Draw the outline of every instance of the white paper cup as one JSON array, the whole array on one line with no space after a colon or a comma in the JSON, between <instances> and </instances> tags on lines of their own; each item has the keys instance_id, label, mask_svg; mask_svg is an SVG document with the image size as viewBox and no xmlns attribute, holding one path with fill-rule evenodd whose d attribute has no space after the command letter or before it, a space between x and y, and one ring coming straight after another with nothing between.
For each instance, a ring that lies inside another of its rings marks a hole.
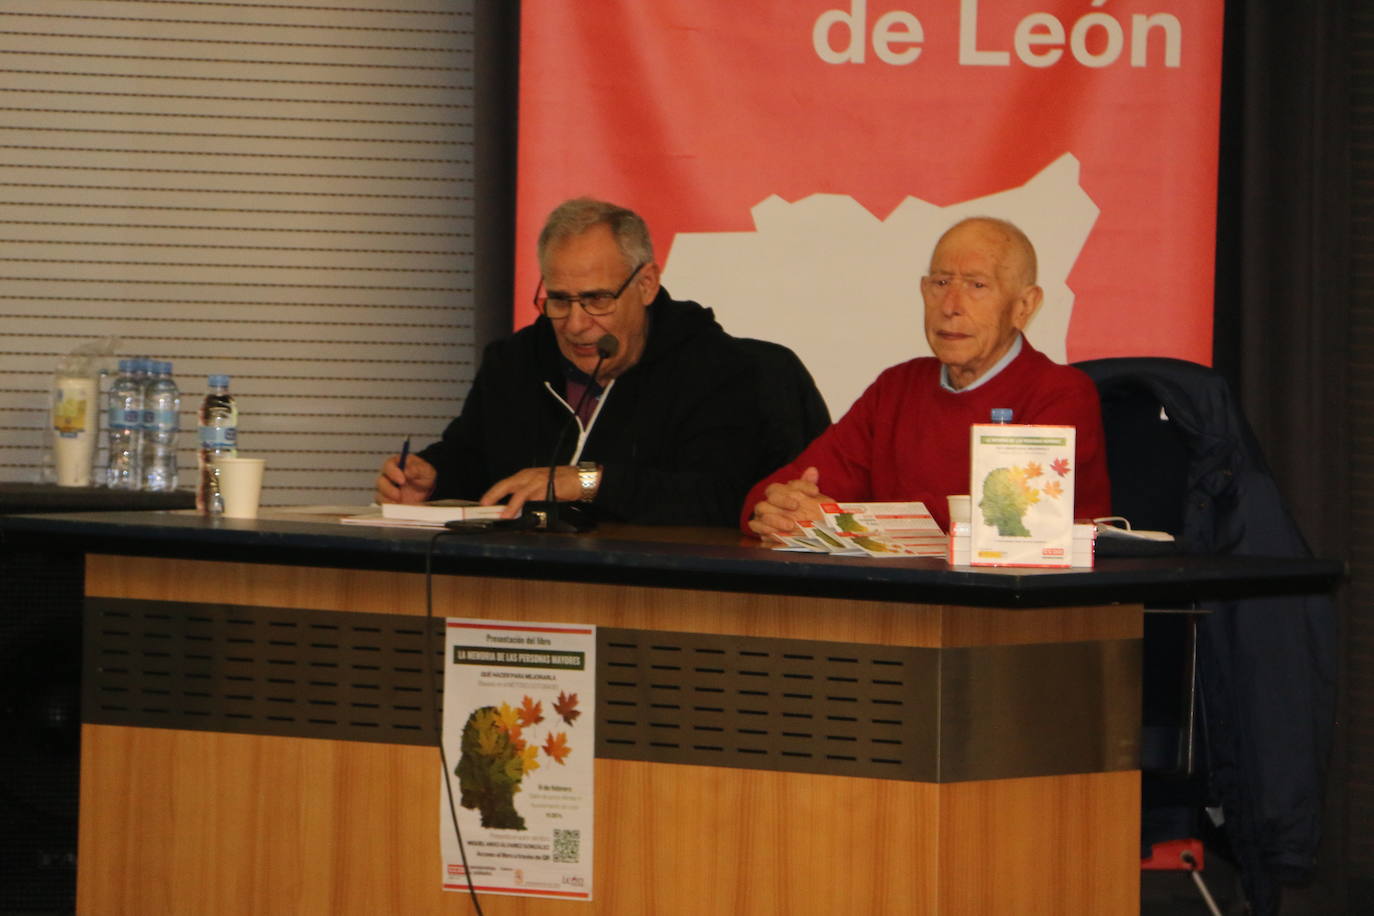
<instances>
[{"instance_id":1,"label":"white paper cup","mask_svg":"<svg viewBox=\"0 0 1374 916\"><path fill-rule=\"evenodd\" d=\"M56 481L59 486L90 486L92 467L98 436L97 404L98 390L96 379L84 377L63 377L55 383L52 413L53 438L52 442Z\"/></svg>"},{"instance_id":2,"label":"white paper cup","mask_svg":"<svg viewBox=\"0 0 1374 916\"><path fill-rule=\"evenodd\" d=\"M948 495L947 499L949 516L951 524L962 522L966 523L971 521L971 499L969 495Z\"/></svg>"},{"instance_id":3,"label":"white paper cup","mask_svg":"<svg viewBox=\"0 0 1374 916\"><path fill-rule=\"evenodd\" d=\"M257 517L265 463L265 459L226 456L215 459L215 464L219 471L219 486L223 500L225 517L253 519Z\"/></svg>"}]
</instances>

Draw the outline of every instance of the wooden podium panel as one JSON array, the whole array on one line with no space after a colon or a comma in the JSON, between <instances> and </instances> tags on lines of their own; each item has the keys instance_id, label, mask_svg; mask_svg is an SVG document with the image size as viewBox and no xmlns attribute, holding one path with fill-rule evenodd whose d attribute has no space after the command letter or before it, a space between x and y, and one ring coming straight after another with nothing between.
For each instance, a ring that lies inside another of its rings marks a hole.
<instances>
[{"instance_id":1,"label":"wooden podium panel","mask_svg":"<svg viewBox=\"0 0 1374 916\"><path fill-rule=\"evenodd\" d=\"M965 783L936 784L597 760L595 901L586 903L480 895L489 916L542 916L546 914L838 914L1125 914L1138 908L1138 777L1132 772ZM88 725L84 731L78 908L82 914L349 916L401 913L423 916L471 912L466 895L439 890L439 764L431 748Z\"/></svg>"},{"instance_id":2,"label":"wooden podium panel","mask_svg":"<svg viewBox=\"0 0 1374 916\"><path fill-rule=\"evenodd\" d=\"M1134 770L952 782L928 782L612 759L596 760L595 900L587 903L481 895L489 916L564 914L942 914L1123 914L1137 911L1139 890L1139 777ZM87 724L83 733L78 905L79 913L195 916L199 914L444 914L472 912L466 894L440 891L439 808L441 769L436 748L393 744ZM439 576L434 580L435 615L585 623L608 627L934 648L1137 640L1142 629L1139 605L1014 610L468 576ZM424 614L424 579L413 573L94 555L87 559L88 596L384 614Z\"/></svg>"}]
</instances>

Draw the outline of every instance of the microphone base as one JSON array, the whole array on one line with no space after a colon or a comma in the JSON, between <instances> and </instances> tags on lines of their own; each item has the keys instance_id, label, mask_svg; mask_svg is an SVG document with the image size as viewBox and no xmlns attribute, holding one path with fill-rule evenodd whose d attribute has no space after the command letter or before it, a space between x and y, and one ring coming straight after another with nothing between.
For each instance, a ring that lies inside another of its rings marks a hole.
<instances>
[{"instance_id":1,"label":"microphone base","mask_svg":"<svg viewBox=\"0 0 1374 916\"><path fill-rule=\"evenodd\" d=\"M584 533L596 529L596 522L588 506L575 502L565 502L529 501L523 505L521 519L534 519L533 529L559 533Z\"/></svg>"}]
</instances>

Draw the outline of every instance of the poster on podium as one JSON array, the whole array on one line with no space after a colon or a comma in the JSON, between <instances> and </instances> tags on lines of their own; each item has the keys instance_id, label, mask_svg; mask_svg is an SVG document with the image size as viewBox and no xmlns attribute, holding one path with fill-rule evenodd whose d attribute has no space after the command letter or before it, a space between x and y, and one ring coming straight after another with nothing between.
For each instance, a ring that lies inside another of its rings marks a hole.
<instances>
[{"instance_id":1,"label":"poster on podium","mask_svg":"<svg viewBox=\"0 0 1374 916\"><path fill-rule=\"evenodd\" d=\"M445 763L439 808L444 890L485 893L586 901L592 899L594 789L595 627L450 618L446 622L442 739Z\"/></svg>"}]
</instances>

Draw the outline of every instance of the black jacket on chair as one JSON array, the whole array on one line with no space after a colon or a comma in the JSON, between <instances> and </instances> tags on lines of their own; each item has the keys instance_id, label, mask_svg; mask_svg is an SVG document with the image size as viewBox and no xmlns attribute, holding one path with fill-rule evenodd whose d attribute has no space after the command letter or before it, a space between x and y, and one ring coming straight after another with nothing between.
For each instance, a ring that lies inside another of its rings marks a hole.
<instances>
[{"instance_id":1,"label":"black jacket on chair","mask_svg":"<svg viewBox=\"0 0 1374 916\"><path fill-rule=\"evenodd\" d=\"M1199 624L1198 667L1208 777L1212 796L1224 811L1226 832L1239 863L1247 897L1256 915L1277 912L1281 884L1310 878L1319 841L1325 770L1329 756L1336 700L1337 617L1329 595L1304 595L1199 604L1208 611ZM1147 392L1163 410L1187 453L1176 505L1180 548L1185 553L1305 557L1311 554L1284 504L1259 447L1225 380L1215 371L1190 362L1161 358L1121 358L1089 361L1075 364L1097 382L1107 423L1108 449L1133 450L1128 433L1112 441L1111 405L1128 393ZM1113 502L1129 518L1132 480L1119 479L1113 466Z\"/></svg>"}]
</instances>

